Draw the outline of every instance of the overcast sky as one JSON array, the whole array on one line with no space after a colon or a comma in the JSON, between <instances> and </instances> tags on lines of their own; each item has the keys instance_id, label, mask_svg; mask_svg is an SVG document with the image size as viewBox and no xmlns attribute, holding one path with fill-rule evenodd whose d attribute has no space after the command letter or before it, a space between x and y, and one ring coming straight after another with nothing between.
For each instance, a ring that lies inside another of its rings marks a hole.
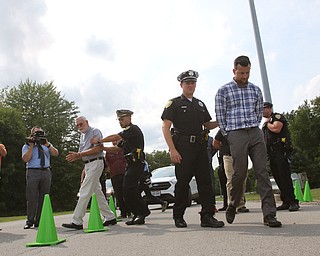
<instances>
[{"instance_id":1,"label":"overcast sky","mask_svg":"<svg viewBox=\"0 0 320 256\"><path fill-rule=\"evenodd\" d=\"M164 0L160 1L140 0L120 0L116 1L100 0L85 1L81 0L0 0L0 87L15 86L28 78L39 83L54 81L56 87L68 101L74 101L81 113L89 119L90 125L100 128L104 136L119 132L120 128L115 115L116 109L125 108L134 111L133 120L144 132L147 152L167 149L161 130L161 114L166 103L169 99L181 94L181 89L176 78L183 71L193 69L199 72L200 76L198 80L195 97L200 98L206 104L213 119L215 120L214 97L218 88L232 79L233 59L240 55L249 55L252 65L250 81L262 87L253 29L248 0ZM274 109L279 112L291 111L308 99L312 99L320 95L320 0L256 0L255 4L259 25ZM215 136L216 129L210 134Z\"/></svg>"}]
</instances>

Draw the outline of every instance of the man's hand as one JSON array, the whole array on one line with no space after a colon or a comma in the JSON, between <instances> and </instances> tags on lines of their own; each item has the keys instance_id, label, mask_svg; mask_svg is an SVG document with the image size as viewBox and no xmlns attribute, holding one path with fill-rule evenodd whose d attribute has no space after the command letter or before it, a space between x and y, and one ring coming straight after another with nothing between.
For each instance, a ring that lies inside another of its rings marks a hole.
<instances>
[{"instance_id":1,"label":"man's hand","mask_svg":"<svg viewBox=\"0 0 320 256\"><path fill-rule=\"evenodd\" d=\"M66 157L66 159L68 162L72 162L77 160L81 158L81 153L77 152L70 151Z\"/></svg>"},{"instance_id":2,"label":"man's hand","mask_svg":"<svg viewBox=\"0 0 320 256\"><path fill-rule=\"evenodd\" d=\"M178 151L175 149L171 150L170 151L170 155L171 161L175 164L181 163L182 158Z\"/></svg>"}]
</instances>

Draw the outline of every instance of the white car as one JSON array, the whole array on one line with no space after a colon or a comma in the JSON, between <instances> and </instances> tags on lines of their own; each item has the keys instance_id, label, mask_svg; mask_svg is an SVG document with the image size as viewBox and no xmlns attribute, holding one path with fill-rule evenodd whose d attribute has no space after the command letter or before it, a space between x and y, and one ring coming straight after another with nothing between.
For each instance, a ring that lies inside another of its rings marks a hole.
<instances>
[{"instance_id":1,"label":"white car","mask_svg":"<svg viewBox=\"0 0 320 256\"><path fill-rule=\"evenodd\" d=\"M271 175L270 180L272 187L273 193L280 193L280 191L278 185L276 183L275 179L274 179ZM298 174L296 173L291 173L291 177L293 185L294 186L295 186L295 182L298 181L301 189L302 187L302 185Z\"/></svg>"},{"instance_id":2,"label":"white car","mask_svg":"<svg viewBox=\"0 0 320 256\"><path fill-rule=\"evenodd\" d=\"M152 171L152 175L151 179L152 187L150 188L152 195L156 196L163 200L167 201L169 203L174 203L175 199L174 194L175 185L177 181L175 174L175 166L167 166L156 169ZM189 189L188 206L190 206L193 200L197 202L199 196L196 182L195 177L192 177L189 185ZM157 202L150 201L150 199L144 197L148 204L157 203Z\"/></svg>"}]
</instances>

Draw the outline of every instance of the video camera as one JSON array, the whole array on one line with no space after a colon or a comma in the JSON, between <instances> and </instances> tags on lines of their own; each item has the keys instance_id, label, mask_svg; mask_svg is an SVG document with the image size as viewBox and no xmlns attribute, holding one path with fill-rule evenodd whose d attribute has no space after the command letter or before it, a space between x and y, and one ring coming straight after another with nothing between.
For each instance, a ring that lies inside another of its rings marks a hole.
<instances>
[{"instance_id":1,"label":"video camera","mask_svg":"<svg viewBox=\"0 0 320 256\"><path fill-rule=\"evenodd\" d=\"M47 138L45 136L45 132L43 131L36 131L30 136L32 137L27 137L25 140L26 143L31 143L43 145L46 144L47 140Z\"/></svg>"}]
</instances>

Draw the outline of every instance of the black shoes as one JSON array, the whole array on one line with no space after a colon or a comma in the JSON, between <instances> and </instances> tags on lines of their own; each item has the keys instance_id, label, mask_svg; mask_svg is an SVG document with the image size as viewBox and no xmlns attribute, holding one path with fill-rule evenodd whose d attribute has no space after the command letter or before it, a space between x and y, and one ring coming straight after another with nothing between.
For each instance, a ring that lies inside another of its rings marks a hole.
<instances>
[{"instance_id":1,"label":"black shoes","mask_svg":"<svg viewBox=\"0 0 320 256\"><path fill-rule=\"evenodd\" d=\"M117 221L115 217L114 219L110 220L108 220L104 221L103 226L106 226L113 225L117 224Z\"/></svg>"},{"instance_id":2,"label":"black shoes","mask_svg":"<svg viewBox=\"0 0 320 256\"><path fill-rule=\"evenodd\" d=\"M289 204L284 204L283 202L283 204L279 206L276 208L278 211L283 210L288 210L290 206Z\"/></svg>"},{"instance_id":3,"label":"black shoes","mask_svg":"<svg viewBox=\"0 0 320 256\"><path fill-rule=\"evenodd\" d=\"M29 222L25 222L27 223L25 224L24 229L31 229L29 228L33 227L33 224Z\"/></svg>"},{"instance_id":4,"label":"black shoes","mask_svg":"<svg viewBox=\"0 0 320 256\"><path fill-rule=\"evenodd\" d=\"M187 227L187 224L183 218L184 217L178 217L180 218L176 218L174 219L175 225L177 228L183 228Z\"/></svg>"},{"instance_id":5,"label":"black shoes","mask_svg":"<svg viewBox=\"0 0 320 256\"><path fill-rule=\"evenodd\" d=\"M238 214L239 213L245 213L249 212L249 209L248 209L244 206L237 209Z\"/></svg>"},{"instance_id":6,"label":"black shoes","mask_svg":"<svg viewBox=\"0 0 320 256\"><path fill-rule=\"evenodd\" d=\"M282 225L282 223L276 219L276 217L271 214L270 214L265 217L264 218L264 225L271 227L281 227Z\"/></svg>"},{"instance_id":7,"label":"black shoes","mask_svg":"<svg viewBox=\"0 0 320 256\"><path fill-rule=\"evenodd\" d=\"M218 209L218 211L226 211L227 207L228 206L223 206L223 207Z\"/></svg>"},{"instance_id":8,"label":"black shoes","mask_svg":"<svg viewBox=\"0 0 320 256\"><path fill-rule=\"evenodd\" d=\"M294 202L295 203L291 203L289 207L289 211L298 211L300 207L298 203Z\"/></svg>"},{"instance_id":9,"label":"black shoes","mask_svg":"<svg viewBox=\"0 0 320 256\"><path fill-rule=\"evenodd\" d=\"M224 222L223 221L219 221L209 214L204 214L202 215L201 216L201 227L208 227L215 228L219 228L224 226Z\"/></svg>"},{"instance_id":10,"label":"black shoes","mask_svg":"<svg viewBox=\"0 0 320 256\"><path fill-rule=\"evenodd\" d=\"M229 224L232 224L235 218L236 211L236 207L229 205L226 211L226 219Z\"/></svg>"},{"instance_id":11,"label":"black shoes","mask_svg":"<svg viewBox=\"0 0 320 256\"><path fill-rule=\"evenodd\" d=\"M133 218L129 221L125 222L126 225L141 225L145 224L145 216L143 215L139 215L137 216L133 216Z\"/></svg>"},{"instance_id":12,"label":"black shoes","mask_svg":"<svg viewBox=\"0 0 320 256\"><path fill-rule=\"evenodd\" d=\"M276 208L278 211L282 210L297 211L298 211L300 207L298 203L296 202L294 202L290 204L284 203Z\"/></svg>"},{"instance_id":13,"label":"black shoes","mask_svg":"<svg viewBox=\"0 0 320 256\"><path fill-rule=\"evenodd\" d=\"M162 212L163 212L167 209L168 205L168 202L167 201L163 201L161 205L162 205Z\"/></svg>"},{"instance_id":14,"label":"black shoes","mask_svg":"<svg viewBox=\"0 0 320 256\"><path fill-rule=\"evenodd\" d=\"M62 227L68 228L72 229L81 230L83 229L83 225L78 225L74 223L66 223L62 224Z\"/></svg>"}]
</instances>

